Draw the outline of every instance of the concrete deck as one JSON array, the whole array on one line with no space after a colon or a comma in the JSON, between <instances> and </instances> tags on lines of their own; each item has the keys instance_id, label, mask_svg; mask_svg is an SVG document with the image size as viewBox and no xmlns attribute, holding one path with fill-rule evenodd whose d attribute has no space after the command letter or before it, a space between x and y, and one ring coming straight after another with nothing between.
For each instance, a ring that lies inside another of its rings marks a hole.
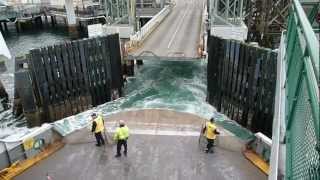
<instances>
[{"instance_id":1,"label":"concrete deck","mask_svg":"<svg viewBox=\"0 0 320 180\"><path fill-rule=\"evenodd\" d=\"M244 158L239 147L233 144L242 144L229 132L219 127L221 133L218 140L215 154L205 154L198 145L199 131L205 120L194 115L165 110L150 109L152 110L145 110L122 112L106 117L106 126L108 130L108 137L116 126L116 122L121 119L125 119L130 129L131 134L128 144L128 157L114 158L116 147L111 145L103 147L96 147L94 138L89 129L85 128L69 135L63 139L67 144L62 149L25 172L16 178L16 180L43 180L48 172L53 180L97 180L101 179L108 180L128 179L133 180L148 180L152 179L171 180L195 180L210 179L221 180L225 179L254 180L263 180L268 178L261 171Z\"/></svg>"},{"instance_id":2,"label":"concrete deck","mask_svg":"<svg viewBox=\"0 0 320 180\"><path fill-rule=\"evenodd\" d=\"M228 151L217 147L215 154L206 154L200 151L198 145L198 137L165 136L141 135L134 135L130 137L128 145L129 150L128 157L114 158L115 152L115 147L110 146L102 147L95 147L93 143L73 145L67 145L62 149L47 159L38 164L16 178L16 180L44 180L47 172L53 180L59 179L78 180L103 180L115 180L119 179L142 180L158 179L175 180L205 180L209 179L222 180L238 179L241 180L262 180L267 179L265 175L244 158L241 153Z\"/></svg>"}]
</instances>

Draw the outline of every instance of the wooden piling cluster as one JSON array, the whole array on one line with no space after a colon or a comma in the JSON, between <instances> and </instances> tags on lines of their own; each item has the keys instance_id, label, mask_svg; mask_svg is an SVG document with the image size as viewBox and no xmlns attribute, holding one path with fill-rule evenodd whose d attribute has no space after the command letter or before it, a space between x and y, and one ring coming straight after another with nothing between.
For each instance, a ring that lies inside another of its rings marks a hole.
<instances>
[{"instance_id":1,"label":"wooden piling cluster","mask_svg":"<svg viewBox=\"0 0 320 180\"><path fill-rule=\"evenodd\" d=\"M207 72L208 94L207 94L209 103L215 106L219 112L222 112L245 127L255 132L261 132L271 137L272 135L272 126L274 107L274 103L276 80L276 71L277 53L268 49L259 48L243 43L231 40L227 40L212 36L209 36L208 41L208 63Z\"/></svg>"},{"instance_id":2,"label":"wooden piling cluster","mask_svg":"<svg viewBox=\"0 0 320 180\"><path fill-rule=\"evenodd\" d=\"M27 63L28 67L27 69L20 68L15 74L16 93L18 93L21 100L24 112L30 126L38 125L44 122L49 122L63 118L83 111L111 100L111 93L118 93L121 97L123 82L122 77L119 38L118 34L114 34L108 36L89 39L84 39L46 47L39 49L33 49L26 57L25 61L18 61L21 63ZM22 67L20 64L15 67Z\"/></svg>"}]
</instances>

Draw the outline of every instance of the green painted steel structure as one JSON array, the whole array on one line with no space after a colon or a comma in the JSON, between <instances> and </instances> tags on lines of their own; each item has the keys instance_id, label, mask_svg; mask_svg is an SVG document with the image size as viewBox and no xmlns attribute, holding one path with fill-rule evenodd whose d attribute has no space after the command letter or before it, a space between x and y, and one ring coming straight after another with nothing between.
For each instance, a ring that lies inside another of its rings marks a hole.
<instances>
[{"instance_id":1,"label":"green painted steel structure","mask_svg":"<svg viewBox=\"0 0 320 180\"><path fill-rule=\"evenodd\" d=\"M286 59L287 63L286 98L286 179L290 180L297 179L309 179L320 180L320 134L319 97L319 41L311 25L314 21L316 17L316 11L319 7L319 3L314 3L312 11L306 15L301 3L297 0L293 0L291 7L288 23Z\"/></svg>"}]
</instances>

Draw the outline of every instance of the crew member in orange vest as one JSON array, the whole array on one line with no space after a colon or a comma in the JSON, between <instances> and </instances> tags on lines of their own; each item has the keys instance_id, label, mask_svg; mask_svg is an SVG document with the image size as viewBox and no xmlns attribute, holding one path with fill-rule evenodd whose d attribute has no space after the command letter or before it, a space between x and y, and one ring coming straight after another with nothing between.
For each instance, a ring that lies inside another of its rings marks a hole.
<instances>
[{"instance_id":1,"label":"crew member in orange vest","mask_svg":"<svg viewBox=\"0 0 320 180\"><path fill-rule=\"evenodd\" d=\"M220 134L217 130L217 128L215 124L214 123L214 118L212 117L209 122L207 122L205 127L203 128L202 132L207 139L207 147L205 152L208 153L212 153L214 152L212 146L213 148L214 142L215 138L216 140L216 135L219 134Z\"/></svg>"}]
</instances>

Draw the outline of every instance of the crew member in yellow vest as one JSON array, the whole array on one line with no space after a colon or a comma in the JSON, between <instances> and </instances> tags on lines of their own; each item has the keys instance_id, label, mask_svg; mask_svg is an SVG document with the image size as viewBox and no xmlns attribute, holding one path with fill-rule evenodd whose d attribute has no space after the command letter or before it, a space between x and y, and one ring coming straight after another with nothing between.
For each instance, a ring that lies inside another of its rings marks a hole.
<instances>
[{"instance_id":1,"label":"crew member in yellow vest","mask_svg":"<svg viewBox=\"0 0 320 180\"><path fill-rule=\"evenodd\" d=\"M209 122L207 122L205 127L204 127L202 132L203 132L204 135L207 139L207 147L205 152L207 153L211 153L215 152L213 150L214 140L216 139L216 135L219 134L220 134L217 130L217 128L214 122L214 118L212 117Z\"/></svg>"},{"instance_id":2,"label":"crew member in yellow vest","mask_svg":"<svg viewBox=\"0 0 320 180\"><path fill-rule=\"evenodd\" d=\"M129 137L129 129L125 124L123 120L120 120L119 125L119 126L116 130L115 134L114 135L114 140L117 141L117 153L115 157L120 157L121 155L121 150L122 144L124 147L124 155L127 156L127 141Z\"/></svg>"},{"instance_id":3,"label":"crew member in yellow vest","mask_svg":"<svg viewBox=\"0 0 320 180\"><path fill-rule=\"evenodd\" d=\"M92 119L92 130L91 130L94 134L97 142L96 146L100 146L105 144L104 138L103 138L102 134L104 130L104 121L102 115L98 115L98 116L94 113L91 115Z\"/></svg>"}]
</instances>

